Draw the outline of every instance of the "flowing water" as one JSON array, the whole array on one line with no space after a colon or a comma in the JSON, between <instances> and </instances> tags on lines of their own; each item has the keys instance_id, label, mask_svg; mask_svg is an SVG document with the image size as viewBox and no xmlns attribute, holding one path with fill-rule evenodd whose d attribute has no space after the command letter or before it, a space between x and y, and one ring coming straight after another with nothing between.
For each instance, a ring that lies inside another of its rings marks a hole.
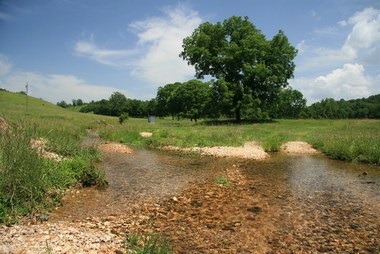
<instances>
[{"instance_id":1,"label":"flowing water","mask_svg":"<svg viewBox=\"0 0 380 254\"><path fill-rule=\"evenodd\" d=\"M209 177L215 170L222 169L223 160L218 160L214 158L204 158L189 156L183 156L170 154L163 152L144 149L136 149L134 153L130 155L115 153L105 153L101 166L105 171L109 185L106 189L101 191L91 188L79 190L65 197L64 204L51 216L56 219L62 219L77 220L93 216L97 216L118 215L131 208L149 203L154 203L166 198L172 197L186 188L189 184L201 181Z\"/></svg>"},{"instance_id":2,"label":"flowing water","mask_svg":"<svg viewBox=\"0 0 380 254\"><path fill-rule=\"evenodd\" d=\"M123 214L126 210L149 204L154 204L177 195L196 183L209 182L216 176L225 174L225 168L237 167L247 179L253 179L255 183L251 188L251 194L260 198L261 202L272 208L273 216L267 214L267 220L275 225L276 235L265 240L275 249L291 248L292 244L296 245L291 253L297 253L300 245L323 252L335 252L339 243L339 248L348 249L354 252L365 253L380 251L380 167L331 160L323 156L295 156L280 154L272 154L270 158L264 161L243 160L192 156L183 156L155 150L136 149L134 154L126 155L114 153L105 154L101 165L105 170L109 184L107 190L99 191L91 188L79 190L66 197L63 206L53 213L52 218L58 220L78 220L93 216L100 217Z\"/></svg>"},{"instance_id":3,"label":"flowing water","mask_svg":"<svg viewBox=\"0 0 380 254\"><path fill-rule=\"evenodd\" d=\"M267 203L270 207L275 207L273 214L278 214L277 218L272 220L276 228L276 232L268 242L274 250L286 250L282 253L375 253L379 253L380 249L380 167L331 160L323 156L294 156L278 155L264 162L243 162L243 167L248 177L261 179L255 187L255 195L264 195Z\"/></svg>"},{"instance_id":4,"label":"flowing water","mask_svg":"<svg viewBox=\"0 0 380 254\"><path fill-rule=\"evenodd\" d=\"M318 203L320 197L337 195L344 196L348 198L347 202L356 200L365 203L376 206L380 206L380 167L331 160L323 156L306 156L308 155L297 156L277 155L266 161L262 162L248 161L242 164L246 174L251 177L259 176L265 179L267 184L284 192L282 196L288 195L305 202L309 200L315 200L314 203Z\"/></svg>"}]
</instances>

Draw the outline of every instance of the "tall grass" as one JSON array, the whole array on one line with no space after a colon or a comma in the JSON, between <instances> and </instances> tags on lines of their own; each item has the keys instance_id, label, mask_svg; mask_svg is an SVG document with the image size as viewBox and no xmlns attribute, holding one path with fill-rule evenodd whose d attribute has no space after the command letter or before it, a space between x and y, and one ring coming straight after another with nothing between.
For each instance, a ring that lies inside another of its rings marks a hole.
<instances>
[{"instance_id":1,"label":"tall grass","mask_svg":"<svg viewBox=\"0 0 380 254\"><path fill-rule=\"evenodd\" d=\"M85 186L97 185L104 186L105 182L104 174L96 166L95 162L99 159L99 155L96 150L79 148L79 144L72 143L56 144L57 139L49 142L51 147L62 156L69 156L67 160L60 161L56 161L43 157L38 149L32 147L31 141L39 137L37 125L19 121L15 122L7 121L7 126L0 131L0 223L5 223L9 224L15 222L21 216L31 213L38 213L50 208L58 203L61 195L66 188L78 184ZM71 139L66 136L67 141Z\"/></svg>"},{"instance_id":2,"label":"tall grass","mask_svg":"<svg viewBox=\"0 0 380 254\"><path fill-rule=\"evenodd\" d=\"M316 133L310 136L309 140L315 147L323 152L327 155L333 158L350 161L376 164L380 165L380 121L372 120L352 120L348 121L333 121L328 128L322 128Z\"/></svg>"},{"instance_id":3,"label":"tall grass","mask_svg":"<svg viewBox=\"0 0 380 254\"><path fill-rule=\"evenodd\" d=\"M33 135L33 128L25 128L16 125L10 126L2 131L0 137L0 200L0 222L8 222L14 219L14 215L27 213L35 209L43 201L48 189L47 173L45 169L46 165L41 157L35 149L31 149L30 142Z\"/></svg>"}]
</instances>

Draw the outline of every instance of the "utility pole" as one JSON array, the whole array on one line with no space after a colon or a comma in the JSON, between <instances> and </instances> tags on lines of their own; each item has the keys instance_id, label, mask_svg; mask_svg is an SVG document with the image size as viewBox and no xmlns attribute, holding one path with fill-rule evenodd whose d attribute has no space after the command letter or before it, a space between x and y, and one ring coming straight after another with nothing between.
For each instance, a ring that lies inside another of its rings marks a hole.
<instances>
[{"instance_id":1,"label":"utility pole","mask_svg":"<svg viewBox=\"0 0 380 254\"><path fill-rule=\"evenodd\" d=\"M26 90L26 113L28 110L28 83L27 81L25 86Z\"/></svg>"}]
</instances>

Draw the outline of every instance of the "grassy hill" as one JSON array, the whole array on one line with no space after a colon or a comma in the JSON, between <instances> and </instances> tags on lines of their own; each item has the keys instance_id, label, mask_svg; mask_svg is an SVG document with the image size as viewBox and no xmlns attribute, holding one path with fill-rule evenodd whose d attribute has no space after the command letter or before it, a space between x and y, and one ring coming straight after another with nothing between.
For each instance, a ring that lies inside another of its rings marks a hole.
<instances>
[{"instance_id":1,"label":"grassy hill","mask_svg":"<svg viewBox=\"0 0 380 254\"><path fill-rule=\"evenodd\" d=\"M9 120L14 121L32 122L33 123L39 125L40 128L49 130L49 128L73 128L77 131L83 132L87 128L93 128L97 126L99 122L116 124L118 120L113 117L102 116L90 114L85 114L61 108L53 104L40 99L29 96L27 98L25 94L0 91L0 116Z\"/></svg>"}]
</instances>

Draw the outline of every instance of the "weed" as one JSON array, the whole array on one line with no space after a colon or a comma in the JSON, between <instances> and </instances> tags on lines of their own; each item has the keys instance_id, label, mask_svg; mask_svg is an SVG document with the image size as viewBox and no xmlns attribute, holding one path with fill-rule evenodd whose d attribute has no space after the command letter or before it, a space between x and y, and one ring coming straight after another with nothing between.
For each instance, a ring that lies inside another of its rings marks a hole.
<instances>
[{"instance_id":1,"label":"weed","mask_svg":"<svg viewBox=\"0 0 380 254\"><path fill-rule=\"evenodd\" d=\"M214 179L215 183L226 186L229 186L230 184L229 180L225 177L217 177Z\"/></svg>"},{"instance_id":2,"label":"weed","mask_svg":"<svg viewBox=\"0 0 380 254\"><path fill-rule=\"evenodd\" d=\"M128 253L139 254L169 254L173 253L173 251L168 240L161 235L157 234L140 235L134 234L130 234L125 242L125 247L128 251Z\"/></svg>"}]
</instances>

